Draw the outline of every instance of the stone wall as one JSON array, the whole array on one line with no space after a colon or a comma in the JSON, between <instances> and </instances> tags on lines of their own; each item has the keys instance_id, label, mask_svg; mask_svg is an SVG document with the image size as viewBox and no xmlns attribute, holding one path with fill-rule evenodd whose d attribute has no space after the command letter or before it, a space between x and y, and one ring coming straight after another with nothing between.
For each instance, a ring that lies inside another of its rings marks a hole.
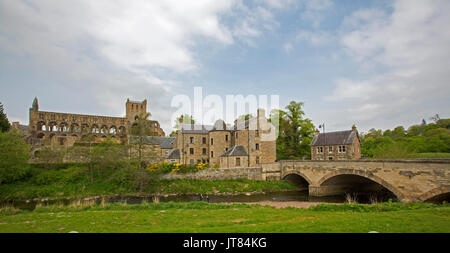
<instances>
[{"instance_id":1,"label":"stone wall","mask_svg":"<svg viewBox=\"0 0 450 253\"><path fill-rule=\"evenodd\" d=\"M371 180L379 184L396 195L401 201L423 201L438 194L450 192L450 159L424 159L422 160L358 160L336 161L282 161L275 163L262 164L262 176L263 180L280 180L291 174L296 174L304 178L309 184L310 195L321 196L330 195L336 193L342 187L332 186L325 186L322 184L329 179L339 175L354 175L363 177Z\"/></svg>"},{"instance_id":2,"label":"stone wall","mask_svg":"<svg viewBox=\"0 0 450 253\"><path fill-rule=\"evenodd\" d=\"M218 169L208 169L200 171L195 173L179 174L168 174L163 176L163 179L188 179L209 180L216 180L233 179L237 179L241 178L253 180L263 180L261 176L261 168L222 168Z\"/></svg>"}]
</instances>

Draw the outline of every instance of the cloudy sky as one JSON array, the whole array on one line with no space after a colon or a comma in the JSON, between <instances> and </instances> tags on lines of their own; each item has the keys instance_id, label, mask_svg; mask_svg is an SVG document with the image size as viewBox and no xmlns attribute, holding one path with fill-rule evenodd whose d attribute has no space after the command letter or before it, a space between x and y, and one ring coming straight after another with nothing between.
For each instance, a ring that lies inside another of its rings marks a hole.
<instances>
[{"instance_id":1,"label":"cloudy sky","mask_svg":"<svg viewBox=\"0 0 450 253\"><path fill-rule=\"evenodd\" d=\"M147 99L152 118L160 121L167 134L171 131L171 114L177 109L170 106L172 97L179 94L192 95L194 86L203 87L203 95L216 94L224 98L229 94L279 95L281 108L292 100L304 102L306 115L317 125L325 122L327 131L348 129L355 123L362 132L372 128L392 128L398 125L410 126L437 113L444 117L450 117L450 14L450 1L446 0L248 0L201 0L191 1L169 0L103 0L60 1L56 0L0 0L0 99L10 120L28 124L28 110L35 96L39 97L40 110L118 116L125 115L125 99L140 100Z\"/></svg>"}]
</instances>

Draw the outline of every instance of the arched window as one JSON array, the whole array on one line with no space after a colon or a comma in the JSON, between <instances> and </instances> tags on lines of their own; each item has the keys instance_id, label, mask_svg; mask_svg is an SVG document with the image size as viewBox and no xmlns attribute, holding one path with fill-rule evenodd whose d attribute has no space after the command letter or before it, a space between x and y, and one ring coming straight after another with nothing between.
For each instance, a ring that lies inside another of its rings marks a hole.
<instances>
[{"instance_id":1,"label":"arched window","mask_svg":"<svg viewBox=\"0 0 450 253\"><path fill-rule=\"evenodd\" d=\"M112 126L109 131L110 134L116 134L117 132L117 130L115 126Z\"/></svg>"}]
</instances>

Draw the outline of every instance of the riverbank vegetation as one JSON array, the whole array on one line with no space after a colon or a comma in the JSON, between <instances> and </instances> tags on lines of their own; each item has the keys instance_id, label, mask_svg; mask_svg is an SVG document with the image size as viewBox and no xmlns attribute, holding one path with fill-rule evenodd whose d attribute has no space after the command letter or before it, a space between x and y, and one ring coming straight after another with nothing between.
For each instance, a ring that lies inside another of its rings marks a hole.
<instances>
[{"instance_id":1,"label":"riverbank vegetation","mask_svg":"<svg viewBox=\"0 0 450 253\"><path fill-rule=\"evenodd\" d=\"M124 194L143 194L166 193L201 193L205 194L220 193L249 192L263 192L280 191L288 189L294 189L295 187L288 183L279 181L275 182L250 180L246 179L220 180L211 181L205 180L182 179L170 180L161 180L158 174L145 171L145 176L149 178L145 186L141 187L136 181L133 167L129 167L123 164L116 166L103 167L101 171L91 171L88 164L80 163L61 163L59 164L52 164L50 169L44 164L30 164L27 170L26 177L8 184L0 184L0 200L24 200L36 198L78 198L101 195Z\"/></svg>"},{"instance_id":2,"label":"riverbank vegetation","mask_svg":"<svg viewBox=\"0 0 450 253\"><path fill-rule=\"evenodd\" d=\"M402 126L398 126L392 130L384 130L386 131L371 129L367 134L361 134L361 152L363 157L380 159L393 158L450 158L450 119L441 119L437 115L433 117L434 122L428 123L423 119L422 124L410 126L407 130Z\"/></svg>"},{"instance_id":3,"label":"riverbank vegetation","mask_svg":"<svg viewBox=\"0 0 450 253\"><path fill-rule=\"evenodd\" d=\"M194 233L199 232L209 233L214 232L245 232L249 233L268 232L274 233L281 232L319 232L332 233L336 232L365 233L372 231L386 233L399 232L403 233L422 232L439 232L448 233L450 226L450 208L448 204L438 205L422 203L383 203L371 205L351 204L334 205L330 204L324 204L307 208L288 208L278 209L268 206L240 204L210 204L203 202L178 203L170 202L168 203L146 203L134 205L118 204L61 206L38 206L34 211L20 210L10 207L0 208L0 232L59 232L66 233L72 231L88 233L93 232L161 232L165 233L180 232Z\"/></svg>"}]
</instances>

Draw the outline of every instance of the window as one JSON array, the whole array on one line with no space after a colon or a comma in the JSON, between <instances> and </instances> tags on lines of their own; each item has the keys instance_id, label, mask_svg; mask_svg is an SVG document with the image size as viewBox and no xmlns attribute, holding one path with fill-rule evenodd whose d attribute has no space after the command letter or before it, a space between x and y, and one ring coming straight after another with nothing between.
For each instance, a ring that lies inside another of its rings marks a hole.
<instances>
[{"instance_id":1,"label":"window","mask_svg":"<svg viewBox=\"0 0 450 253\"><path fill-rule=\"evenodd\" d=\"M259 145L260 144L256 143L255 148L257 150L259 150Z\"/></svg>"},{"instance_id":2,"label":"window","mask_svg":"<svg viewBox=\"0 0 450 253\"><path fill-rule=\"evenodd\" d=\"M206 144L206 137L203 137L202 140L202 144Z\"/></svg>"},{"instance_id":3,"label":"window","mask_svg":"<svg viewBox=\"0 0 450 253\"><path fill-rule=\"evenodd\" d=\"M192 165L194 164L194 160L192 158L190 161L191 166Z\"/></svg>"},{"instance_id":4,"label":"window","mask_svg":"<svg viewBox=\"0 0 450 253\"><path fill-rule=\"evenodd\" d=\"M190 148L190 154L193 155L194 153L194 148Z\"/></svg>"},{"instance_id":5,"label":"window","mask_svg":"<svg viewBox=\"0 0 450 253\"><path fill-rule=\"evenodd\" d=\"M166 150L165 153L167 156L169 151L167 150Z\"/></svg>"},{"instance_id":6,"label":"window","mask_svg":"<svg viewBox=\"0 0 450 253\"><path fill-rule=\"evenodd\" d=\"M228 151L228 148L225 148L225 151Z\"/></svg>"},{"instance_id":7,"label":"window","mask_svg":"<svg viewBox=\"0 0 450 253\"><path fill-rule=\"evenodd\" d=\"M238 137L238 133L236 131L236 140Z\"/></svg>"},{"instance_id":8,"label":"window","mask_svg":"<svg viewBox=\"0 0 450 253\"><path fill-rule=\"evenodd\" d=\"M236 166L240 166L240 158L236 158Z\"/></svg>"},{"instance_id":9,"label":"window","mask_svg":"<svg viewBox=\"0 0 450 253\"><path fill-rule=\"evenodd\" d=\"M323 153L323 147L317 147L317 152L318 154Z\"/></svg>"},{"instance_id":10,"label":"window","mask_svg":"<svg viewBox=\"0 0 450 253\"><path fill-rule=\"evenodd\" d=\"M206 148L203 148L202 150L202 154L205 155L207 154L207 152Z\"/></svg>"},{"instance_id":11,"label":"window","mask_svg":"<svg viewBox=\"0 0 450 253\"><path fill-rule=\"evenodd\" d=\"M190 137L190 143L193 144L194 142L194 137Z\"/></svg>"},{"instance_id":12,"label":"window","mask_svg":"<svg viewBox=\"0 0 450 253\"><path fill-rule=\"evenodd\" d=\"M328 157L329 160L333 160L333 157Z\"/></svg>"},{"instance_id":13,"label":"window","mask_svg":"<svg viewBox=\"0 0 450 253\"><path fill-rule=\"evenodd\" d=\"M255 135L255 137L259 137L259 130L256 130Z\"/></svg>"},{"instance_id":14,"label":"window","mask_svg":"<svg viewBox=\"0 0 450 253\"><path fill-rule=\"evenodd\" d=\"M346 146L339 146L339 153L345 153L346 151Z\"/></svg>"},{"instance_id":15,"label":"window","mask_svg":"<svg viewBox=\"0 0 450 253\"><path fill-rule=\"evenodd\" d=\"M225 141L228 141L228 135L225 135Z\"/></svg>"},{"instance_id":16,"label":"window","mask_svg":"<svg viewBox=\"0 0 450 253\"><path fill-rule=\"evenodd\" d=\"M211 138L211 145L213 145L214 141L213 143L213 138Z\"/></svg>"},{"instance_id":17,"label":"window","mask_svg":"<svg viewBox=\"0 0 450 253\"><path fill-rule=\"evenodd\" d=\"M329 151L327 152L332 153L333 151L333 147L331 145L329 148Z\"/></svg>"},{"instance_id":18,"label":"window","mask_svg":"<svg viewBox=\"0 0 450 253\"><path fill-rule=\"evenodd\" d=\"M211 152L211 158L215 157L214 156L214 154L212 150Z\"/></svg>"},{"instance_id":19,"label":"window","mask_svg":"<svg viewBox=\"0 0 450 253\"><path fill-rule=\"evenodd\" d=\"M259 156L256 156L256 164L259 164L260 160Z\"/></svg>"}]
</instances>

